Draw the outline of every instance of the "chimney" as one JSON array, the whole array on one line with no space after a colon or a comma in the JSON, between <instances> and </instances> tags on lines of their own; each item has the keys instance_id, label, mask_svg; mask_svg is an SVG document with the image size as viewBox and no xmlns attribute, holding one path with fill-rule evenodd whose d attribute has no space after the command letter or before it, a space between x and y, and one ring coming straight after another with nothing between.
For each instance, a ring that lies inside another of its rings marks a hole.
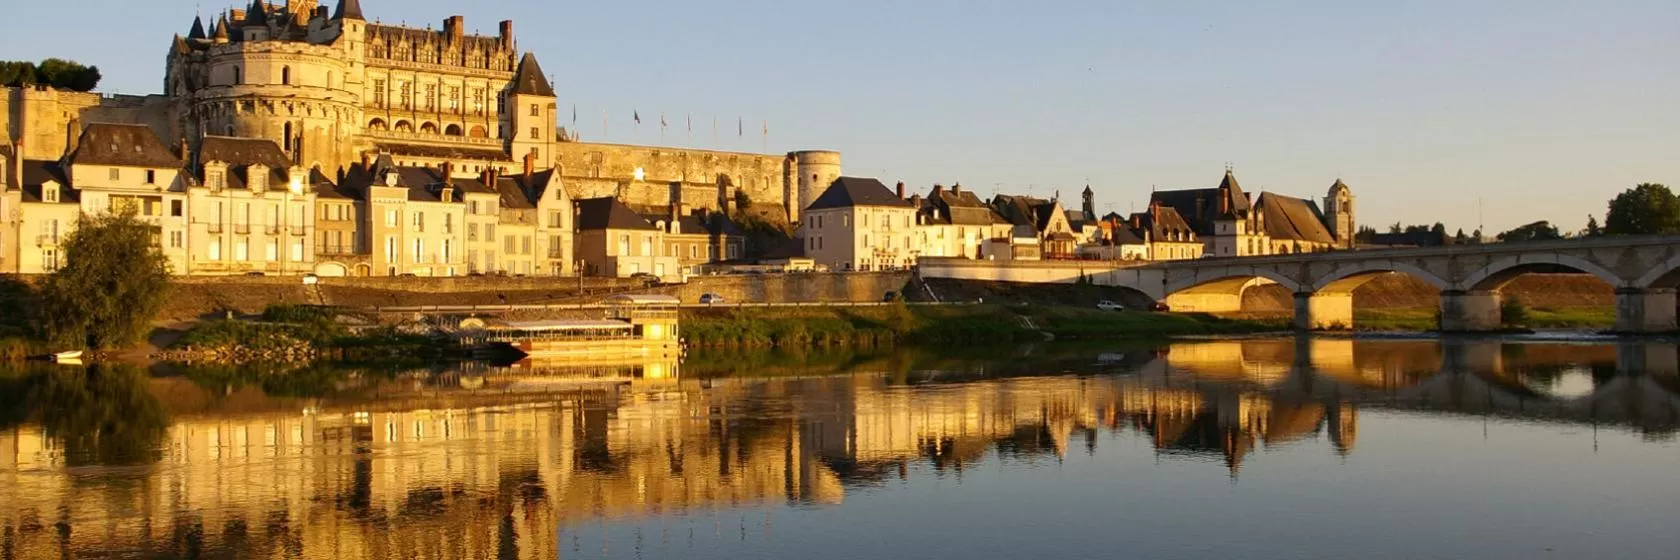
<instances>
[{"instance_id":1,"label":"chimney","mask_svg":"<svg viewBox=\"0 0 1680 560\"><path fill-rule=\"evenodd\" d=\"M66 125L66 146L65 157L69 157L79 148L79 138L80 122L78 118L72 118Z\"/></svg>"},{"instance_id":2,"label":"chimney","mask_svg":"<svg viewBox=\"0 0 1680 560\"><path fill-rule=\"evenodd\" d=\"M536 154L528 152L524 157L523 166L523 176L525 181L528 185L534 171L535 155Z\"/></svg>"},{"instance_id":3,"label":"chimney","mask_svg":"<svg viewBox=\"0 0 1680 560\"><path fill-rule=\"evenodd\" d=\"M675 233L679 231L676 225L678 221L683 215L683 204L680 202L672 202L670 205L670 218L672 226L672 232Z\"/></svg>"},{"instance_id":4,"label":"chimney","mask_svg":"<svg viewBox=\"0 0 1680 560\"><path fill-rule=\"evenodd\" d=\"M1141 220L1142 216L1138 214L1131 215L1131 223L1133 229L1141 229L1142 227Z\"/></svg>"},{"instance_id":5,"label":"chimney","mask_svg":"<svg viewBox=\"0 0 1680 560\"><path fill-rule=\"evenodd\" d=\"M1200 222L1206 219L1204 214L1205 200L1205 196L1201 194L1198 194L1196 199L1195 208L1195 221ZM1152 202L1152 205L1157 203Z\"/></svg>"},{"instance_id":6,"label":"chimney","mask_svg":"<svg viewBox=\"0 0 1680 560\"><path fill-rule=\"evenodd\" d=\"M896 184L896 191L897 197L901 200L906 199L906 186L904 182L901 181Z\"/></svg>"},{"instance_id":7,"label":"chimney","mask_svg":"<svg viewBox=\"0 0 1680 560\"><path fill-rule=\"evenodd\" d=\"M513 22L510 20L503 20L499 26L500 32L499 36L501 45L504 49L513 49Z\"/></svg>"},{"instance_id":8,"label":"chimney","mask_svg":"<svg viewBox=\"0 0 1680 560\"><path fill-rule=\"evenodd\" d=\"M10 175L7 179L9 184L14 188L22 188L22 173L24 142L21 138L14 140L12 147L12 155L9 167L9 171Z\"/></svg>"},{"instance_id":9,"label":"chimney","mask_svg":"<svg viewBox=\"0 0 1680 560\"><path fill-rule=\"evenodd\" d=\"M464 17L460 15L453 15L443 21L444 34L447 40L452 44L460 40L464 35Z\"/></svg>"},{"instance_id":10,"label":"chimney","mask_svg":"<svg viewBox=\"0 0 1680 560\"><path fill-rule=\"evenodd\" d=\"M933 188L931 198L936 198L944 192L944 187L940 184L936 183Z\"/></svg>"},{"instance_id":11,"label":"chimney","mask_svg":"<svg viewBox=\"0 0 1680 560\"><path fill-rule=\"evenodd\" d=\"M439 169L443 184L452 184L453 165L450 161L441 162Z\"/></svg>"},{"instance_id":12,"label":"chimney","mask_svg":"<svg viewBox=\"0 0 1680 560\"><path fill-rule=\"evenodd\" d=\"M1228 189L1222 187L1219 191L1219 199L1220 215L1221 217L1230 213L1230 193Z\"/></svg>"},{"instance_id":13,"label":"chimney","mask_svg":"<svg viewBox=\"0 0 1680 560\"><path fill-rule=\"evenodd\" d=\"M1160 203L1157 201L1152 201L1150 205L1150 214L1152 223L1158 225L1160 222ZM1200 207L1198 204L1198 211Z\"/></svg>"},{"instance_id":14,"label":"chimney","mask_svg":"<svg viewBox=\"0 0 1680 560\"><path fill-rule=\"evenodd\" d=\"M492 167L486 166L482 171L480 175L480 179L485 185L490 186L494 184L494 168Z\"/></svg>"},{"instance_id":15,"label":"chimney","mask_svg":"<svg viewBox=\"0 0 1680 560\"><path fill-rule=\"evenodd\" d=\"M361 152L361 168L363 172L367 172L371 171L371 166L370 155L366 152Z\"/></svg>"},{"instance_id":16,"label":"chimney","mask_svg":"<svg viewBox=\"0 0 1680 560\"><path fill-rule=\"evenodd\" d=\"M179 140L177 152L177 157L183 160L187 160L189 156L188 142L185 137L184 137Z\"/></svg>"},{"instance_id":17,"label":"chimney","mask_svg":"<svg viewBox=\"0 0 1680 560\"><path fill-rule=\"evenodd\" d=\"M959 195L962 193L962 189L960 183L956 183L951 188L951 192L954 194Z\"/></svg>"}]
</instances>

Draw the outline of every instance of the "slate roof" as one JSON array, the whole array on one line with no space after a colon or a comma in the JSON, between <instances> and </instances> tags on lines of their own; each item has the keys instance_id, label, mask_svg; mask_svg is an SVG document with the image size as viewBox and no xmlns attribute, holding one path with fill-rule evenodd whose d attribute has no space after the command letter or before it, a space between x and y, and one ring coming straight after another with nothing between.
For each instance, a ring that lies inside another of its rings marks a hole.
<instances>
[{"instance_id":1,"label":"slate roof","mask_svg":"<svg viewBox=\"0 0 1680 560\"><path fill-rule=\"evenodd\" d=\"M339 0L333 19L365 19L358 0Z\"/></svg>"},{"instance_id":2,"label":"slate roof","mask_svg":"<svg viewBox=\"0 0 1680 560\"><path fill-rule=\"evenodd\" d=\"M60 186L59 203L77 203L79 199L79 192L71 187L67 177L61 165L55 161L33 160L24 160L20 170L21 180L21 193L23 202L42 202L41 192L43 184L49 181L57 182Z\"/></svg>"},{"instance_id":3,"label":"slate roof","mask_svg":"<svg viewBox=\"0 0 1680 560\"><path fill-rule=\"evenodd\" d=\"M584 230L623 229L634 230L657 230L652 224L616 198L605 197L601 198L584 199L576 201L579 214L578 219L578 228Z\"/></svg>"},{"instance_id":4,"label":"slate roof","mask_svg":"<svg viewBox=\"0 0 1680 560\"><path fill-rule=\"evenodd\" d=\"M985 225L1008 223L1008 220L976 196L972 191L962 190L958 186L948 190L937 184L927 199L923 201L921 211L927 223L963 225Z\"/></svg>"},{"instance_id":5,"label":"slate roof","mask_svg":"<svg viewBox=\"0 0 1680 560\"><path fill-rule=\"evenodd\" d=\"M75 151L71 156L71 163L80 164L136 167L181 168L185 165L158 137L150 128L143 125L96 123L88 126L81 134Z\"/></svg>"},{"instance_id":6,"label":"slate roof","mask_svg":"<svg viewBox=\"0 0 1680 560\"><path fill-rule=\"evenodd\" d=\"M1188 221L1172 207L1163 205L1152 209L1152 211L1135 214L1139 219L1144 231L1148 232L1152 242L1160 242L1170 240L1174 232L1182 233L1187 232L1191 235L1184 242L1191 242L1199 235Z\"/></svg>"},{"instance_id":7,"label":"slate roof","mask_svg":"<svg viewBox=\"0 0 1680 560\"><path fill-rule=\"evenodd\" d=\"M1141 245L1145 244L1144 240L1125 223L1121 223L1114 227L1110 228L1115 245Z\"/></svg>"},{"instance_id":8,"label":"slate roof","mask_svg":"<svg viewBox=\"0 0 1680 560\"><path fill-rule=\"evenodd\" d=\"M500 208L508 209L536 209L535 203L521 184L520 177L501 177L497 182L496 189L499 195Z\"/></svg>"},{"instance_id":9,"label":"slate roof","mask_svg":"<svg viewBox=\"0 0 1680 560\"><path fill-rule=\"evenodd\" d=\"M1211 235L1214 229L1213 222L1222 217L1230 218L1246 216L1252 208L1248 195L1243 191L1233 173L1227 170L1219 186L1214 188L1205 188L1157 191L1151 194L1151 203L1158 202L1164 206L1173 208L1202 235ZM1222 194L1228 202L1227 211L1222 214L1221 209Z\"/></svg>"},{"instance_id":10,"label":"slate roof","mask_svg":"<svg viewBox=\"0 0 1680 560\"><path fill-rule=\"evenodd\" d=\"M527 51L523 56L516 70L513 94L549 97L556 97L555 91L542 70L534 54Z\"/></svg>"},{"instance_id":11,"label":"slate roof","mask_svg":"<svg viewBox=\"0 0 1680 560\"><path fill-rule=\"evenodd\" d=\"M1030 228L1035 236L1047 226L1049 219L1046 210L1054 207L1053 201L1048 201L1034 197L1010 195L997 195L992 202L992 207L1009 223L1018 227L1025 227Z\"/></svg>"},{"instance_id":12,"label":"slate roof","mask_svg":"<svg viewBox=\"0 0 1680 560\"><path fill-rule=\"evenodd\" d=\"M815 210L864 206L908 208L912 206L908 201L898 198L895 193L878 180L873 178L840 177L826 190L808 206L807 210Z\"/></svg>"},{"instance_id":13,"label":"slate roof","mask_svg":"<svg viewBox=\"0 0 1680 560\"><path fill-rule=\"evenodd\" d=\"M310 171L309 180L318 198L323 199L364 200L363 193L334 183L332 179L323 174L319 169L315 168Z\"/></svg>"},{"instance_id":14,"label":"slate roof","mask_svg":"<svg viewBox=\"0 0 1680 560\"><path fill-rule=\"evenodd\" d=\"M287 184L290 179L288 173L291 163L277 144L270 140L213 136L207 136L202 141L197 159L196 178L203 181L204 163L217 162L228 164L228 188L242 189L248 187L250 165L259 164L267 167L269 185L279 188Z\"/></svg>"},{"instance_id":15,"label":"slate roof","mask_svg":"<svg viewBox=\"0 0 1680 560\"><path fill-rule=\"evenodd\" d=\"M1263 226L1267 235L1275 239L1295 240L1330 244L1335 242L1334 237L1324 225L1324 216L1314 202L1292 197L1267 192L1261 194L1256 205L1264 221Z\"/></svg>"}]
</instances>

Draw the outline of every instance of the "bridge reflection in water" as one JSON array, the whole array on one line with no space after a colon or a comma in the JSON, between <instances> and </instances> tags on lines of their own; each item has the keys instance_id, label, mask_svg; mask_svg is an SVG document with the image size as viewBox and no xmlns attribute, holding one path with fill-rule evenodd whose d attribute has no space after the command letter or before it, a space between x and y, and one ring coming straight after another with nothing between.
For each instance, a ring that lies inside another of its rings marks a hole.
<instances>
[{"instance_id":1,"label":"bridge reflection in water","mask_svg":"<svg viewBox=\"0 0 1680 560\"><path fill-rule=\"evenodd\" d=\"M984 462L1049 459L1096 448L1104 432L1136 433L1164 456L1216 461L1234 478L1260 448L1322 438L1332 453L1355 453L1361 410L1381 409L1396 414L1494 415L1516 419L1614 425L1666 438L1680 422L1680 378L1673 344L1515 344L1486 341L1360 341L1305 338L1185 343L1098 360L1079 353L989 363L894 356L853 363L848 375L760 378L678 376L675 364L647 364L624 370L471 369L408 377L329 397L285 398L250 389L208 389L183 378L153 378L143 389L171 415L155 463L127 467L70 464L64 442L36 423L12 426L0 438L0 552L9 559L135 553L179 556L213 552L243 556L556 558L571 552L564 535L613 519L726 510L773 504L839 504L851 489L909 476L914 467L955 473Z\"/></svg>"}]
</instances>

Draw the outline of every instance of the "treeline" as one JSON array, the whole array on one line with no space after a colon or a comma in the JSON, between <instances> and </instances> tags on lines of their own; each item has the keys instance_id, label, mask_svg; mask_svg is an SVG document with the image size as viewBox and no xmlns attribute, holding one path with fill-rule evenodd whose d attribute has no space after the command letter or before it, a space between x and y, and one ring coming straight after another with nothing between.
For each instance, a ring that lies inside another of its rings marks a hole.
<instances>
[{"instance_id":1,"label":"treeline","mask_svg":"<svg viewBox=\"0 0 1680 560\"><path fill-rule=\"evenodd\" d=\"M86 66L77 62L55 58L49 58L38 63L23 61L0 61L0 85L15 87L34 85L41 85L87 93L97 87L102 77L97 66Z\"/></svg>"},{"instance_id":2,"label":"treeline","mask_svg":"<svg viewBox=\"0 0 1680 560\"><path fill-rule=\"evenodd\" d=\"M1596 215L1589 214L1583 228L1566 230L1547 220L1536 221L1496 234L1495 239L1500 242L1540 241L1612 235L1680 234L1680 196L1664 185L1656 183L1642 183L1617 195L1609 201L1602 226ZM1479 229L1467 236L1461 228L1455 234L1447 235L1445 224L1421 225L1406 225L1396 222L1384 234L1369 226L1361 226L1356 234L1356 241L1363 244L1379 244L1386 239L1402 238L1415 244L1457 244L1482 242L1482 233Z\"/></svg>"}]
</instances>

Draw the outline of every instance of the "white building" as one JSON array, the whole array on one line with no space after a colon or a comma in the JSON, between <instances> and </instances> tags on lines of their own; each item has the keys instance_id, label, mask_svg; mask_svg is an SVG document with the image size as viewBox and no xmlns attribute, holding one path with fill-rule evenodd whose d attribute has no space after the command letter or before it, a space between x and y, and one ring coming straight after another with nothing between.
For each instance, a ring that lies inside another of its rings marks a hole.
<instances>
[{"instance_id":1,"label":"white building","mask_svg":"<svg viewBox=\"0 0 1680 560\"><path fill-rule=\"evenodd\" d=\"M872 178L840 177L804 210L800 231L806 254L818 266L824 266L833 271L867 271L901 269L913 266L922 249L917 243L916 207L895 194L879 181Z\"/></svg>"}]
</instances>

